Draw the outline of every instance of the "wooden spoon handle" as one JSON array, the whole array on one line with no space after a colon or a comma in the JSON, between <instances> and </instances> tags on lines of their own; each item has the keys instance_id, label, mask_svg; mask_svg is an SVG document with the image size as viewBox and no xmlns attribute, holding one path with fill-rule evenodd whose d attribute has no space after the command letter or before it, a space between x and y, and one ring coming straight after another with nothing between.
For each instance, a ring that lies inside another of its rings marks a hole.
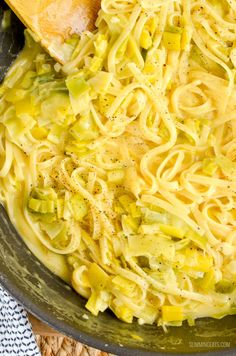
<instances>
[{"instance_id":1,"label":"wooden spoon handle","mask_svg":"<svg viewBox=\"0 0 236 356\"><path fill-rule=\"evenodd\" d=\"M90 30L94 29L97 14L100 7L100 0L31 0L5 0L8 4L26 26L32 30L38 37L44 47L46 47L51 55L61 62L66 62L59 50L60 45L65 39L74 34L78 34L85 30Z\"/></svg>"}]
</instances>

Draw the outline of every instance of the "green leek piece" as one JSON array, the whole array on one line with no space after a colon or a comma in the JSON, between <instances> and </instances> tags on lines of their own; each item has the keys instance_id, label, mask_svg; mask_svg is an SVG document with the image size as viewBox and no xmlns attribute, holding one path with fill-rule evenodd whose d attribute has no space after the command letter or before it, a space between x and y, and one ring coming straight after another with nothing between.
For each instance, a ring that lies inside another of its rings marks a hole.
<instances>
[{"instance_id":1,"label":"green leek piece","mask_svg":"<svg viewBox=\"0 0 236 356\"><path fill-rule=\"evenodd\" d=\"M57 215L58 219L59 219L63 218L64 214L64 199L60 198L56 200L56 205Z\"/></svg>"},{"instance_id":2,"label":"green leek piece","mask_svg":"<svg viewBox=\"0 0 236 356\"><path fill-rule=\"evenodd\" d=\"M52 71L52 66L50 64L44 63L42 64L41 64L37 71L38 75L41 75L49 73Z\"/></svg>"},{"instance_id":3,"label":"green leek piece","mask_svg":"<svg viewBox=\"0 0 236 356\"><path fill-rule=\"evenodd\" d=\"M86 91L76 98L74 96L70 95L71 107L72 105L73 112L75 116L79 114L84 115L88 115L88 114L90 110L90 104L91 98L88 90Z\"/></svg>"},{"instance_id":4,"label":"green leek piece","mask_svg":"<svg viewBox=\"0 0 236 356\"><path fill-rule=\"evenodd\" d=\"M52 71L52 65L49 63L47 63L47 58L46 54L42 53L38 54L35 60L36 69L38 77L42 76L46 74L47 76L50 72L50 76L53 76L54 78L54 74Z\"/></svg>"},{"instance_id":5,"label":"green leek piece","mask_svg":"<svg viewBox=\"0 0 236 356\"><path fill-rule=\"evenodd\" d=\"M41 201L41 207L39 212L43 214L52 213L54 213L55 209L55 202L51 200L46 200L48 201Z\"/></svg>"},{"instance_id":6,"label":"green leek piece","mask_svg":"<svg viewBox=\"0 0 236 356\"><path fill-rule=\"evenodd\" d=\"M129 215L122 215L122 227L126 235L137 233L139 228L140 223L139 219L133 217Z\"/></svg>"},{"instance_id":7,"label":"green leek piece","mask_svg":"<svg viewBox=\"0 0 236 356\"><path fill-rule=\"evenodd\" d=\"M38 221L48 223L52 223L56 221L57 219L56 214L54 213L48 213L42 214L44 213L38 213L34 212L33 214L33 218L35 218L37 222Z\"/></svg>"},{"instance_id":8,"label":"green leek piece","mask_svg":"<svg viewBox=\"0 0 236 356\"><path fill-rule=\"evenodd\" d=\"M110 298L108 293L104 291L92 291L92 293L90 297L85 306L93 315L97 316L99 312L99 311L104 312L108 307Z\"/></svg>"},{"instance_id":9,"label":"green leek piece","mask_svg":"<svg viewBox=\"0 0 236 356\"><path fill-rule=\"evenodd\" d=\"M31 129L35 126L36 122L36 120L34 120L32 115L30 115L27 113L21 113L23 114L19 114L18 116L21 121L24 128L24 131L30 130Z\"/></svg>"},{"instance_id":10,"label":"green leek piece","mask_svg":"<svg viewBox=\"0 0 236 356\"><path fill-rule=\"evenodd\" d=\"M224 294L228 294L232 293L235 289L236 285L235 282L230 281L225 279L224 279L220 281L215 285L215 288L216 292Z\"/></svg>"},{"instance_id":11,"label":"green leek piece","mask_svg":"<svg viewBox=\"0 0 236 356\"><path fill-rule=\"evenodd\" d=\"M117 203L114 207L114 211L118 214L125 214L125 210L123 209L119 203Z\"/></svg>"},{"instance_id":12,"label":"green leek piece","mask_svg":"<svg viewBox=\"0 0 236 356\"><path fill-rule=\"evenodd\" d=\"M185 231L183 229L176 227L173 226L160 224L159 226L161 231L164 233L173 237L180 238L182 239L184 237L185 233Z\"/></svg>"},{"instance_id":13,"label":"green leek piece","mask_svg":"<svg viewBox=\"0 0 236 356\"><path fill-rule=\"evenodd\" d=\"M216 282L215 272L214 269L211 269L209 272L205 273L203 278L199 280L199 284L200 288L204 290L204 291L208 291L212 290Z\"/></svg>"},{"instance_id":14,"label":"green leek piece","mask_svg":"<svg viewBox=\"0 0 236 356\"><path fill-rule=\"evenodd\" d=\"M75 142L75 141L71 143L73 144L66 144L65 148L65 152L69 153L76 154L81 158L82 157L84 157L90 154L91 152L91 150L87 148L87 143L86 141L85 143L86 145L81 145L80 142Z\"/></svg>"},{"instance_id":15,"label":"green leek piece","mask_svg":"<svg viewBox=\"0 0 236 356\"><path fill-rule=\"evenodd\" d=\"M43 140L47 138L48 134L48 130L42 127L39 127L37 126L31 129L31 133L34 138L39 140Z\"/></svg>"},{"instance_id":16,"label":"green leek piece","mask_svg":"<svg viewBox=\"0 0 236 356\"><path fill-rule=\"evenodd\" d=\"M183 314L183 308L180 306L169 306L166 305L162 306L162 320L165 322L181 321L184 319Z\"/></svg>"},{"instance_id":17,"label":"green leek piece","mask_svg":"<svg viewBox=\"0 0 236 356\"><path fill-rule=\"evenodd\" d=\"M90 87L89 86L85 80L84 77L78 76L80 77L73 76L71 77L69 77L66 81L66 85L70 93L74 98L78 98L81 95L88 91Z\"/></svg>"},{"instance_id":18,"label":"green leek piece","mask_svg":"<svg viewBox=\"0 0 236 356\"><path fill-rule=\"evenodd\" d=\"M141 56L139 47L138 46L133 36L129 36L127 46L127 50L126 52L127 56L133 60L140 57Z\"/></svg>"},{"instance_id":19,"label":"green leek piece","mask_svg":"<svg viewBox=\"0 0 236 356\"><path fill-rule=\"evenodd\" d=\"M125 211L129 212L129 207L131 203L132 205L133 201L133 200L129 195L125 194L125 195L120 196L118 199L121 205Z\"/></svg>"},{"instance_id":20,"label":"green leek piece","mask_svg":"<svg viewBox=\"0 0 236 356\"><path fill-rule=\"evenodd\" d=\"M195 249L187 248L185 251L185 256L186 258L185 263L187 267L186 270L192 271L203 272L205 273L210 271L212 269L213 265L213 260L212 256L202 254Z\"/></svg>"},{"instance_id":21,"label":"green leek piece","mask_svg":"<svg viewBox=\"0 0 236 356\"><path fill-rule=\"evenodd\" d=\"M164 32L163 37L163 45L164 45L166 49L170 50L179 51L181 50L181 35L180 33Z\"/></svg>"},{"instance_id":22,"label":"green leek piece","mask_svg":"<svg viewBox=\"0 0 236 356\"><path fill-rule=\"evenodd\" d=\"M84 198L82 197L78 194L75 194L70 200L70 204L72 208L72 210L73 216L76 221L82 221L84 217L88 214L88 206Z\"/></svg>"},{"instance_id":23,"label":"green leek piece","mask_svg":"<svg viewBox=\"0 0 236 356\"><path fill-rule=\"evenodd\" d=\"M38 71L40 68L42 64L46 63L46 54L44 53L40 53L36 56L35 60L35 64L37 72L38 72Z\"/></svg>"},{"instance_id":24,"label":"green leek piece","mask_svg":"<svg viewBox=\"0 0 236 356\"><path fill-rule=\"evenodd\" d=\"M36 57L35 61L35 65L38 77L39 76L46 74L47 74L52 71L52 66L48 63L47 62L47 55L44 53L39 53ZM50 74L54 75L53 73Z\"/></svg>"},{"instance_id":25,"label":"green leek piece","mask_svg":"<svg viewBox=\"0 0 236 356\"><path fill-rule=\"evenodd\" d=\"M27 92L26 90L17 88L13 88L7 91L5 96L5 100L9 102L16 103L16 102L21 100L26 96Z\"/></svg>"},{"instance_id":26,"label":"green leek piece","mask_svg":"<svg viewBox=\"0 0 236 356\"><path fill-rule=\"evenodd\" d=\"M48 123L63 124L65 123L67 118L73 116L73 113L68 94L56 92L49 95L48 98L43 101L41 105L41 115L43 119L42 124L42 125L39 124L39 126L43 125L43 122Z\"/></svg>"},{"instance_id":27,"label":"green leek piece","mask_svg":"<svg viewBox=\"0 0 236 356\"><path fill-rule=\"evenodd\" d=\"M55 200L57 199L57 195L53 188L49 187L41 188L37 188L37 187L32 189L31 196L34 198L44 200Z\"/></svg>"},{"instance_id":28,"label":"green leek piece","mask_svg":"<svg viewBox=\"0 0 236 356\"><path fill-rule=\"evenodd\" d=\"M90 63L88 70L89 68L90 72L95 73L102 69L102 67L103 59L95 55L91 60Z\"/></svg>"},{"instance_id":29,"label":"green leek piece","mask_svg":"<svg viewBox=\"0 0 236 356\"><path fill-rule=\"evenodd\" d=\"M190 230L185 234L185 238L186 237L191 240L191 241L202 249L205 250L207 243L207 237L203 236L202 236L198 234L192 230Z\"/></svg>"},{"instance_id":30,"label":"green leek piece","mask_svg":"<svg viewBox=\"0 0 236 356\"><path fill-rule=\"evenodd\" d=\"M162 256L168 260L173 260L175 256L175 247L174 242L170 239L163 236L153 235L144 235L146 236L138 235L129 235L128 238L128 247L127 252L132 256L138 256L157 257Z\"/></svg>"},{"instance_id":31,"label":"green leek piece","mask_svg":"<svg viewBox=\"0 0 236 356\"><path fill-rule=\"evenodd\" d=\"M36 72L31 70L27 72L23 78L20 84L20 86L24 89L28 89L32 86L34 78L36 77Z\"/></svg>"},{"instance_id":32,"label":"green leek piece","mask_svg":"<svg viewBox=\"0 0 236 356\"><path fill-rule=\"evenodd\" d=\"M113 74L104 71L100 71L96 73L96 75L89 80L88 83L96 92L101 93L106 93L110 85L113 78Z\"/></svg>"},{"instance_id":33,"label":"green leek piece","mask_svg":"<svg viewBox=\"0 0 236 356\"><path fill-rule=\"evenodd\" d=\"M153 17L149 18L150 19L146 22L146 26L149 31L152 34L150 35L154 35L154 34L157 29L158 23L158 19L155 15L154 13Z\"/></svg>"},{"instance_id":34,"label":"green leek piece","mask_svg":"<svg viewBox=\"0 0 236 356\"><path fill-rule=\"evenodd\" d=\"M21 114L17 119L15 118L7 119L9 120L5 121L5 125L10 135L10 136L15 138L22 135L28 130L32 129L34 126L36 122L30 115L26 114Z\"/></svg>"},{"instance_id":35,"label":"green leek piece","mask_svg":"<svg viewBox=\"0 0 236 356\"><path fill-rule=\"evenodd\" d=\"M51 129L47 137L49 141L53 142L51 143L60 144L58 143L62 142L64 134L63 136L64 131L65 133L65 128L59 125L55 124L54 124Z\"/></svg>"},{"instance_id":36,"label":"green leek piece","mask_svg":"<svg viewBox=\"0 0 236 356\"><path fill-rule=\"evenodd\" d=\"M99 308L97 304L98 300L98 295L100 295L96 292L92 292L92 293L85 306L93 315L97 316L99 312Z\"/></svg>"},{"instance_id":37,"label":"green leek piece","mask_svg":"<svg viewBox=\"0 0 236 356\"><path fill-rule=\"evenodd\" d=\"M28 207L32 210L36 212L39 212L41 207L41 200L36 199L32 198L30 198L28 202Z\"/></svg>"},{"instance_id":38,"label":"green leek piece","mask_svg":"<svg viewBox=\"0 0 236 356\"><path fill-rule=\"evenodd\" d=\"M116 316L121 320L127 323L132 323L133 321L134 313L131 309L124 305L117 305L113 310Z\"/></svg>"},{"instance_id":39,"label":"green leek piece","mask_svg":"<svg viewBox=\"0 0 236 356\"><path fill-rule=\"evenodd\" d=\"M28 202L28 206L30 210L43 214L54 213L55 209L55 202L51 200L40 200L32 198L30 198Z\"/></svg>"},{"instance_id":40,"label":"green leek piece","mask_svg":"<svg viewBox=\"0 0 236 356\"><path fill-rule=\"evenodd\" d=\"M165 213L160 213L150 209L146 208L142 208L141 211L142 209L143 218L143 222L146 224L150 224L157 223L168 224L168 215Z\"/></svg>"},{"instance_id":41,"label":"green leek piece","mask_svg":"<svg viewBox=\"0 0 236 356\"><path fill-rule=\"evenodd\" d=\"M133 218L141 218L142 216L141 208L139 206L138 207L134 201L133 204L132 202L129 206L129 209L130 213Z\"/></svg>"},{"instance_id":42,"label":"green leek piece","mask_svg":"<svg viewBox=\"0 0 236 356\"><path fill-rule=\"evenodd\" d=\"M112 279L112 282L115 286L118 289L124 294L129 297L134 297L134 296L136 289L136 284L133 282L121 276L118 275Z\"/></svg>"},{"instance_id":43,"label":"green leek piece","mask_svg":"<svg viewBox=\"0 0 236 356\"><path fill-rule=\"evenodd\" d=\"M16 138L24 133L24 130L25 128L21 121L22 120L16 120L13 118L9 118L11 119L6 120L4 124L5 124L6 127L8 132L9 132L10 137L12 137Z\"/></svg>"},{"instance_id":44,"label":"green leek piece","mask_svg":"<svg viewBox=\"0 0 236 356\"><path fill-rule=\"evenodd\" d=\"M160 228L159 224L146 224L148 225L143 224L141 226L140 224L139 233L140 233L144 235L151 235L160 234Z\"/></svg>"},{"instance_id":45,"label":"green leek piece","mask_svg":"<svg viewBox=\"0 0 236 356\"><path fill-rule=\"evenodd\" d=\"M83 115L85 116L81 116L79 120L77 120L75 124L71 127L70 132L76 140L83 141L89 141L93 140L98 137L99 133L98 129L94 121L90 115Z\"/></svg>"},{"instance_id":46,"label":"green leek piece","mask_svg":"<svg viewBox=\"0 0 236 356\"><path fill-rule=\"evenodd\" d=\"M140 39L140 43L141 47L147 50L152 46L152 38L148 30L146 29L145 28L142 32Z\"/></svg>"},{"instance_id":47,"label":"green leek piece","mask_svg":"<svg viewBox=\"0 0 236 356\"><path fill-rule=\"evenodd\" d=\"M166 25L165 31L170 33L181 34L183 33L183 28L181 27L176 26L172 25L168 25L167 27Z\"/></svg>"},{"instance_id":48,"label":"green leek piece","mask_svg":"<svg viewBox=\"0 0 236 356\"><path fill-rule=\"evenodd\" d=\"M91 286L94 290L102 290L106 288L108 283L110 279L109 275L97 264L96 263L92 263L88 269L87 274L88 279Z\"/></svg>"}]
</instances>

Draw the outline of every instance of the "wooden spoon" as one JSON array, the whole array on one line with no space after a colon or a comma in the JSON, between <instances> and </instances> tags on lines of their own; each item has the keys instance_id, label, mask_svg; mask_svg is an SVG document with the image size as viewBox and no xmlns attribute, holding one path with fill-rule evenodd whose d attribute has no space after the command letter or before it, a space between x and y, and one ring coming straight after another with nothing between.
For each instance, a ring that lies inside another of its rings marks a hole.
<instances>
[{"instance_id":1,"label":"wooden spoon","mask_svg":"<svg viewBox=\"0 0 236 356\"><path fill-rule=\"evenodd\" d=\"M74 34L78 34L86 30L93 30L95 27L95 23L99 9L101 4L101 0L5 0L7 3L24 24L34 32L40 41L43 47L45 47L52 57L62 63L66 63L66 57L62 50L62 45L67 38Z\"/></svg>"}]
</instances>

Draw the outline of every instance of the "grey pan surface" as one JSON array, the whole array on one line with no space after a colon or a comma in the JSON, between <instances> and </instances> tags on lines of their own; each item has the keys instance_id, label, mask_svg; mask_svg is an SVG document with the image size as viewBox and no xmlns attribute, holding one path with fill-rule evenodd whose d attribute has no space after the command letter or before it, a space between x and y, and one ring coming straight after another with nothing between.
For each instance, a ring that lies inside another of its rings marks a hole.
<instances>
[{"instance_id":1,"label":"grey pan surface","mask_svg":"<svg viewBox=\"0 0 236 356\"><path fill-rule=\"evenodd\" d=\"M0 283L29 311L40 319L59 331L84 343L102 350L111 352L117 355L143 356L187 354L210 355L236 355L236 316L230 316L220 320L206 319L198 321L194 327L185 326L178 328L169 328L167 333L155 326L141 326L136 323L132 324L123 323L114 317L112 313L107 312L95 317L89 314L84 307L85 301L60 279L56 277L39 262L30 252L10 222L4 208L0 205ZM7 31L0 33L0 74L2 78L6 70L19 51L23 44L23 28L13 15L12 18L13 26ZM0 24L3 9L0 7Z\"/></svg>"}]
</instances>

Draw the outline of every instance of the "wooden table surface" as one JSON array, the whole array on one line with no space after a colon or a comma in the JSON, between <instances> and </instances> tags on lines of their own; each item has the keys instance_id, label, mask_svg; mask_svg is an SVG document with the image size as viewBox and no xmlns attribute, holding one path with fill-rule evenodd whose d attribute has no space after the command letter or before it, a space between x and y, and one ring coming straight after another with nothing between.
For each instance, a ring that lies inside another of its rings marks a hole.
<instances>
[{"instance_id":1,"label":"wooden table surface","mask_svg":"<svg viewBox=\"0 0 236 356\"><path fill-rule=\"evenodd\" d=\"M58 336L63 336L63 335L48 326L40 321L38 319L31 315L28 315L29 319L32 325L32 328L35 335L46 336L55 336L60 337Z\"/></svg>"},{"instance_id":2,"label":"wooden table surface","mask_svg":"<svg viewBox=\"0 0 236 356\"><path fill-rule=\"evenodd\" d=\"M31 323L34 335L42 356L115 356L104 352L100 351L86 345L81 344L81 343L71 339L54 330L45 324L43 323L33 316L29 314L28 316Z\"/></svg>"}]
</instances>

